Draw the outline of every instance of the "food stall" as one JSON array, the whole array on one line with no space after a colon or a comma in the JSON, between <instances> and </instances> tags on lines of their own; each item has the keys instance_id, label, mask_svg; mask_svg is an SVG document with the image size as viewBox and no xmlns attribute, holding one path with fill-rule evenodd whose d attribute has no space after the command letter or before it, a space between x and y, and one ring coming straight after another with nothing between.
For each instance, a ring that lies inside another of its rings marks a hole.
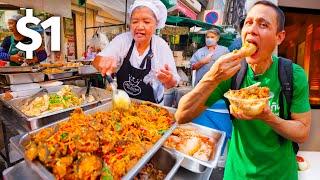
<instances>
[{"instance_id":1,"label":"food stall","mask_svg":"<svg viewBox=\"0 0 320 180\"><path fill-rule=\"evenodd\" d=\"M50 165L46 163L49 158L60 157L55 162L60 161L61 156L54 153L50 147L58 142L62 149L58 152L63 152L64 143L66 143L66 150L63 157L67 158L76 152L81 154L74 157L84 156L83 151L91 154L89 163L96 158L104 160L103 164L92 165L91 167L97 167L97 172L102 170L102 173L92 177L110 177L111 173L114 178L118 178L127 179L160 176L164 179L209 179L213 169L217 166L223 142L225 137L225 133L198 125L192 123L185 125L178 126L173 117L174 109L132 99L132 105L129 110L115 109L112 108L113 104L111 100L94 108L88 110L82 111L77 110L67 118L63 118L46 126L18 135L10 139L10 145L23 160L14 166L5 170L3 173L5 179L24 177L31 179L53 179L58 177L65 176L64 171L58 171L55 165L48 169ZM45 145L47 154L45 160L41 153L43 145ZM80 168L75 160L67 169L73 169L70 167ZM128 116L128 113L136 117L130 120L123 116ZM80 147L79 138L87 142ZM190 149L190 144L196 143L196 149ZM133 137L133 132L141 134ZM85 159L79 159L81 163L85 163ZM124 165L120 172L116 169ZM87 133L81 133L84 127ZM178 138L181 143L174 141ZM111 132L114 138L109 137ZM74 174L83 177L81 174ZM114 141L114 143L108 141L110 140ZM109 147L110 143L114 145ZM118 135L121 140L117 139ZM91 141L96 138L98 140ZM99 131L103 132L101 135Z\"/></svg>"}]
</instances>

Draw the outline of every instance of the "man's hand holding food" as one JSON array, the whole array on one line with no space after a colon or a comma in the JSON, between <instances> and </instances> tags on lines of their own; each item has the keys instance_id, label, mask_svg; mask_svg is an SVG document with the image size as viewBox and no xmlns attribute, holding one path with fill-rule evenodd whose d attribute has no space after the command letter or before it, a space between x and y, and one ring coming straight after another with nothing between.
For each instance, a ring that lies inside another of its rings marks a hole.
<instances>
[{"instance_id":1,"label":"man's hand holding food","mask_svg":"<svg viewBox=\"0 0 320 180\"><path fill-rule=\"evenodd\" d=\"M244 111L240 109L239 108L236 112L233 108L230 108L230 112L236 119L243 120L255 120L257 119L265 121L272 121L276 116L277 115L273 114L270 108L270 106L266 105L268 106L265 106L262 112L257 115L255 115L253 116L248 114Z\"/></svg>"},{"instance_id":2,"label":"man's hand holding food","mask_svg":"<svg viewBox=\"0 0 320 180\"><path fill-rule=\"evenodd\" d=\"M215 62L211 68L208 73L205 74L205 75L201 81L215 81L222 82L220 81L226 80L230 78L238 72L241 67L241 61L247 56L249 56L253 54L256 50L256 46L250 43L246 42L243 47L239 50L226 54L222 56Z\"/></svg>"}]
</instances>

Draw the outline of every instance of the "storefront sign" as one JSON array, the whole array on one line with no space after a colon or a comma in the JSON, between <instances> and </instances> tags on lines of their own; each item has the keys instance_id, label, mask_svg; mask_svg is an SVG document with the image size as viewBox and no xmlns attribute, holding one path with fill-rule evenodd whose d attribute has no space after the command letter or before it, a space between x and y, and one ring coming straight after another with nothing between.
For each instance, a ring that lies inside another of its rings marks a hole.
<instances>
[{"instance_id":1,"label":"storefront sign","mask_svg":"<svg viewBox=\"0 0 320 180\"><path fill-rule=\"evenodd\" d=\"M183 2L179 1L178 2L178 3L176 7L177 10L181 12L188 17L194 20L198 19L197 18L197 13L196 13L186 5Z\"/></svg>"},{"instance_id":2,"label":"storefront sign","mask_svg":"<svg viewBox=\"0 0 320 180\"><path fill-rule=\"evenodd\" d=\"M70 59L75 59L76 48L75 47L76 42L75 37L74 26L73 19L68 18L64 18L64 28L65 40L66 54L69 60Z\"/></svg>"},{"instance_id":3,"label":"storefront sign","mask_svg":"<svg viewBox=\"0 0 320 180\"><path fill-rule=\"evenodd\" d=\"M198 13L201 11L201 4L196 0L181 0L182 2L194 11Z\"/></svg>"},{"instance_id":4,"label":"storefront sign","mask_svg":"<svg viewBox=\"0 0 320 180\"><path fill-rule=\"evenodd\" d=\"M162 30L161 28L161 34L170 35L185 35L189 33L189 29L188 27L172 26L167 26L169 25L165 26Z\"/></svg>"},{"instance_id":5,"label":"storefront sign","mask_svg":"<svg viewBox=\"0 0 320 180\"><path fill-rule=\"evenodd\" d=\"M74 36L68 36L70 35L66 36L65 35L66 43L66 54L69 60L70 58L71 60L75 59L75 40Z\"/></svg>"}]
</instances>

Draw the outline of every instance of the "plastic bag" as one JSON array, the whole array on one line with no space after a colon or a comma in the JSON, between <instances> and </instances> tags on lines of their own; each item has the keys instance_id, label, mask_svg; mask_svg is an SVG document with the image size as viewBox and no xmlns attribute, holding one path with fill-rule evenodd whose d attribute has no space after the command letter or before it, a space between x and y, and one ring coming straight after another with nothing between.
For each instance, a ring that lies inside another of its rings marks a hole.
<instances>
[{"instance_id":1,"label":"plastic bag","mask_svg":"<svg viewBox=\"0 0 320 180\"><path fill-rule=\"evenodd\" d=\"M98 52L102 51L109 43L109 41L107 37L104 33L99 30L92 36L92 37L88 44L89 46L94 47L95 51Z\"/></svg>"}]
</instances>

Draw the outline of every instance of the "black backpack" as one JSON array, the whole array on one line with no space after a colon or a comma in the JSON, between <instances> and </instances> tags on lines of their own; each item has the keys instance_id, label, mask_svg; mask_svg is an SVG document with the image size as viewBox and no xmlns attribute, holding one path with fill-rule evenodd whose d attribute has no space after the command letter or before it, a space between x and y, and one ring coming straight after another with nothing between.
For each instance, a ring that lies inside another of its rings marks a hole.
<instances>
[{"instance_id":1,"label":"black backpack","mask_svg":"<svg viewBox=\"0 0 320 180\"><path fill-rule=\"evenodd\" d=\"M292 61L288 59L280 57L279 56L278 69L278 74L281 86L279 101L280 110L279 113L280 118L287 119L285 120L290 120L291 118L291 111L290 113L291 102L293 94L293 80L292 65ZM243 81L247 71L248 65L246 61L247 60L242 60L241 64L241 68L232 78L231 88L232 90L236 90L240 89L240 87ZM299 151L299 146L296 142L292 142L294 151L297 155L298 149ZM286 139L279 135L279 139L280 143L283 143ZM287 105L287 109L285 110L284 107L284 98L285 98ZM284 113L286 111L288 116L286 117L285 118ZM231 119L235 119L234 118L231 114Z\"/></svg>"}]
</instances>

